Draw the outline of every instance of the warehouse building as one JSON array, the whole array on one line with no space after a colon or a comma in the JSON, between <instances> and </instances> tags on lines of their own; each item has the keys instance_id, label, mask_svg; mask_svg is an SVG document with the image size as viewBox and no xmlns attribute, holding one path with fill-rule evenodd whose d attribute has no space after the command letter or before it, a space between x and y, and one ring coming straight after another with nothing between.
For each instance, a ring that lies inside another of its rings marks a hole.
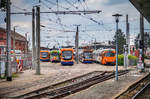
<instances>
[{"instance_id":1,"label":"warehouse building","mask_svg":"<svg viewBox=\"0 0 150 99\"><path fill-rule=\"evenodd\" d=\"M11 33L11 48L13 51L13 42L15 39L15 50L19 50L24 53L26 53L28 48L28 42L25 36L23 36L20 34L16 32L14 33L12 30ZM6 47L7 43L7 36L6 29L0 27L0 48L2 48Z\"/></svg>"}]
</instances>

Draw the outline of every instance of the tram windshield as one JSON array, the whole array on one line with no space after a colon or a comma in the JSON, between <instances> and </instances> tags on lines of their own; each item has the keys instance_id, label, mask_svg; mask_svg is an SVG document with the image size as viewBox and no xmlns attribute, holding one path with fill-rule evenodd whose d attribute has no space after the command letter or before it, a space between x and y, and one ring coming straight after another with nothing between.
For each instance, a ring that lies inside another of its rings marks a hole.
<instances>
[{"instance_id":1,"label":"tram windshield","mask_svg":"<svg viewBox=\"0 0 150 99\"><path fill-rule=\"evenodd\" d=\"M41 52L42 59L43 58L49 57L48 56L48 52Z\"/></svg>"},{"instance_id":2,"label":"tram windshield","mask_svg":"<svg viewBox=\"0 0 150 99\"><path fill-rule=\"evenodd\" d=\"M83 54L85 59L91 59L92 57L92 53L90 52L84 52Z\"/></svg>"},{"instance_id":3,"label":"tram windshield","mask_svg":"<svg viewBox=\"0 0 150 99\"><path fill-rule=\"evenodd\" d=\"M57 56L60 55L56 52L54 52L50 54L53 56Z\"/></svg>"},{"instance_id":4,"label":"tram windshield","mask_svg":"<svg viewBox=\"0 0 150 99\"><path fill-rule=\"evenodd\" d=\"M114 53L108 52L110 53L105 53L105 56L108 57L114 57L115 55L115 53Z\"/></svg>"},{"instance_id":5,"label":"tram windshield","mask_svg":"<svg viewBox=\"0 0 150 99\"><path fill-rule=\"evenodd\" d=\"M68 60L72 59L72 51L63 51L62 54L62 58Z\"/></svg>"}]
</instances>

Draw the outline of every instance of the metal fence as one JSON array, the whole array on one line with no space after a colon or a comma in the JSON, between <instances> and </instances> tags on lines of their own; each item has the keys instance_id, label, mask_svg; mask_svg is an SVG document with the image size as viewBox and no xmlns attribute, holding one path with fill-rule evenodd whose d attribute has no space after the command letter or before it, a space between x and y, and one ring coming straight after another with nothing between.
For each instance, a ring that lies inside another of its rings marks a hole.
<instances>
[{"instance_id":1,"label":"metal fence","mask_svg":"<svg viewBox=\"0 0 150 99\"><path fill-rule=\"evenodd\" d=\"M32 53L28 52L30 53L24 54L23 61L23 68L26 69L31 68L32 64Z\"/></svg>"},{"instance_id":2,"label":"metal fence","mask_svg":"<svg viewBox=\"0 0 150 99\"><path fill-rule=\"evenodd\" d=\"M28 54L21 54L11 55L11 63L12 71L13 73L17 72L21 72L19 70L19 65L23 66L22 67L22 71L23 70L31 68L32 64L32 54L30 53L26 53ZM4 74L5 73L6 65L6 54L0 54L0 74Z\"/></svg>"}]
</instances>

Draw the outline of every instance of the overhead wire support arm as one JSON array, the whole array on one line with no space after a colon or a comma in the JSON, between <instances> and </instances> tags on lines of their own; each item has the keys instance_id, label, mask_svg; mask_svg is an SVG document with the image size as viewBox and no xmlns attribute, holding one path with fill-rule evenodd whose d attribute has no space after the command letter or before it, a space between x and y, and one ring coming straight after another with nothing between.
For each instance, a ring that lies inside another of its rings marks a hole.
<instances>
[{"instance_id":1,"label":"overhead wire support arm","mask_svg":"<svg viewBox=\"0 0 150 99\"><path fill-rule=\"evenodd\" d=\"M40 12L41 14L44 13L48 13L61 14L82 14L80 13L86 14L99 13L103 11L99 10L92 10L90 11L52 11ZM12 14L19 14L32 15L32 12L13 12L10 14L14 15Z\"/></svg>"}]
</instances>

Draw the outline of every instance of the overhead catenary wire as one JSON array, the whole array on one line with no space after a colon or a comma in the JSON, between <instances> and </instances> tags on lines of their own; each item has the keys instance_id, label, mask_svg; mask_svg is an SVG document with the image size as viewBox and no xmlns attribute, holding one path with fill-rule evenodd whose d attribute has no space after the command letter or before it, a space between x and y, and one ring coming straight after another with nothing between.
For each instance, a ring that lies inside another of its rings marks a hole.
<instances>
[{"instance_id":1,"label":"overhead catenary wire","mask_svg":"<svg viewBox=\"0 0 150 99\"><path fill-rule=\"evenodd\" d=\"M24 9L13 4L12 3L12 7L13 7L22 11L27 11L27 9Z\"/></svg>"},{"instance_id":2,"label":"overhead catenary wire","mask_svg":"<svg viewBox=\"0 0 150 99\"><path fill-rule=\"evenodd\" d=\"M80 14L79 15L92 21L98 24L99 25L101 25L101 23L92 18L91 17ZM57 6L59 6L64 9L66 10L70 10L68 9L67 9L59 5ZM54 5L58 5L56 3L50 2L49 3L56 4ZM79 9L77 9L77 8L73 6L73 7L79 11ZM49 0L44 0L46 1L49 2L48 1ZM70 4L69 2L68 4ZM80 3L81 3L82 2L80 2ZM71 4L71 6L72 6L72 5ZM84 10L85 10L85 9L84 8ZM90 13L89 12L89 14L90 14ZM79 0L79 1L80 1L80 0Z\"/></svg>"},{"instance_id":3,"label":"overhead catenary wire","mask_svg":"<svg viewBox=\"0 0 150 99\"><path fill-rule=\"evenodd\" d=\"M74 9L78 9L78 7L74 6L75 5L68 0L64 0L69 4L71 5L69 6L76 8Z\"/></svg>"},{"instance_id":4,"label":"overhead catenary wire","mask_svg":"<svg viewBox=\"0 0 150 99\"><path fill-rule=\"evenodd\" d=\"M62 22L57 23L57 21L55 22L51 19L49 17L48 20L53 22L60 25L61 26L65 26L63 27L64 30L64 27L65 27L69 28L67 26L61 23ZM53 11L52 8L48 7L44 2L42 2L46 7L47 8ZM56 13L57 19L59 18Z\"/></svg>"},{"instance_id":5,"label":"overhead catenary wire","mask_svg":"<svg viewBox=\"0 0 150 99\"><path fill-rule=\"evenodd\" d=\"M51 4L56 5L58 4L56 3L55 3L49 0L44 0ZM60 5L57 5L60 7L66 10L70 9L65 7L64 7Z\"/></svg>"},{"instance_id":6,"label":"overhead catenary wire","mask_svg":"<svg viewBox=\"0 0 150 99\"><path fill-rule=\"evenodd\" d=\"M78 1L83 8L84 11L85 9L85 8L82 3L81 0L78 0Z\"/></svg>"},{"instance_id":7,"label":"overhead catenary wire","mask_svg":"<svg viewBox=\"0 0 150 99\"><path fill-rule=\"evenodd\" d=\"M44 6L45 4L47 8L53 10L50 8L43 2ZM57 5L58 7L58 4ZM62 26L62 25L61 24L61 26Z\"/></svg>"},{"instance_id":8,"label":"overhead catenary wire","mask_svg":"<svg viewBox=\"0 0 150 99\"><path fill-rule=\"evenodd\" d=\"M91 18L90 20L91 20L95 23L97 23L93 21L95 20ZM57 21L56 23L58 24ZM68 25L63 25L66 26ZM60 5L59 3L58 5ZM101 29L100 31L102 31ZM84 15L83 14L83 16L84 16ZM53 19L52 18L52 20L53 20ZM54 24L54 21L53 22ZM60 24L60 26L61 26L61 25ZM83 31L84 33L84 30ZM90 30L89 29L89 31L90 31ZM82 32L82 31L81 30L81 32Z\"/></svg>"}]
</instances>

